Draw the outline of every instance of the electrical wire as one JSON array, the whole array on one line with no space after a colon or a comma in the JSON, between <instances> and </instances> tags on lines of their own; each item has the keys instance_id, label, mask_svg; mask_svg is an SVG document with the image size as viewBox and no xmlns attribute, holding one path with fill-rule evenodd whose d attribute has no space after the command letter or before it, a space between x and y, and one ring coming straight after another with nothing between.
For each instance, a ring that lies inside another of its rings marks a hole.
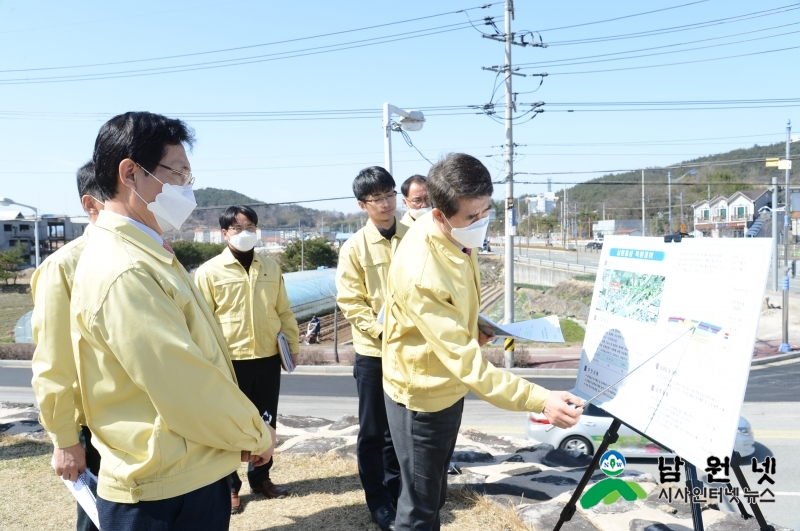
<instances>
[{"instance_id":1,"label":"electrical wire","mask_svg":"<svg viewBox=\"0 0 800 531\"><path fill-rule=\"evenodd\" d=\"M567 61L573 61L598 58L635 53L687 45L739 36L792 26L800 24L800 22L793 22L791 23L783 24L755 30L730 34L726 35L664 45L625 51L584 56L556 60L522 63L516 63L516 66L531 66L539 68L561 66L559 63Z\"/></svg>"},{"instance_id":2,"label":"electrical wire","mask_svg":"<svg viewBox=\"0 0 800 531\"><path fill-rule=\"evenodd\" d=\"M464 22L438 27L445 28L434 32L437 28L431 28L387 36L309 48L298 50L233 59L228 59L189 64L102 73L83 74L30 78L14 78L0 79L0 85L17 84L31 84L111 79L135 77L203 70L267 62L291 58L315 55L359 48L429 36L444 33L468 29Z\"/></svg>"},{"instance_id":3,"label":"electrical wire","mask_svg":"<svg viewBox=\"0 0 800 531\"><path fill-rule=\"evenodd\" d=\"M421 157L427 161L432 167L434 163L429 160L412 142L410 137L406 131L400 128L400 124L395 123L397 122L392 122L392 128L394 131L394 126L397 126L397 130L401 133L401 135L409 147L411 147L417 151Z\"/></svg>"},{"instance_id":4,"label":"electrical wire","mask_svg":"<svg viewBox=\"0 0 800 531\"><path fill-rule=\"evenodd\" d=\"M700 0L692 2L650 11L643 12L607 19L596 21L566 26L542 29L537 31L543 32L550 31L554 31L573 28L610 22L646 15L680 8L706 2L707 0Z\"/></svg>"},{"instance_id":5,"label":"electrical wire","mask_svg":"<svg viewBox=\"0 0 800 531\"><path fill-rule=\"evenodd\" d=\"M558 46L588 44L618 40L645 37L687 31L759 18L780 14L800 9L800 4L794 3L770 9L748 13L740 15L690 24L631 33L581 39L549 42L547 46Z\"/></svg>"},{"instance_id":6,"label":"electrical wire","mask_svg":"<svg viewBox=\"0 0 800 531\"><path fill-rule=\"evenodd\" d=\"M593 64L641 58L673 54L699 50L715 48L763 40L800 33L800 30L797 30L778 34L723 43L695 47L678 50L674 50L620 57L586 61L564 62L559 64L547 65L551 68L588 64ZM531 69L541 69L541 66L520 66L520 70Z\"/></svg>"},{"instance_id":7,"label":"electrical wire","mask_svg":"<svg viewBox=\"0 0 800 531\"><path fill-rule=\"evenodd\" d=\"M319 202L354 199L354 196L343 196L345 197L326 198L295 201L276 202L268 203L264 202L250 203L243 203L242 206L266 206L287 205ZM215 210L228 208L231 205L225 205L223 206L213 206L197 207L193 210Z\"/></svg>"},{"instance_id":8,"label":"electrical wire","mask_svg":"<svg viewBox=\"0 0 800 531\"><path fill-rule=\"evenodd\" d=\"M576 171L540 172L515 172L515 174L526 175L569 175L592 174L602 173L607 174L632 172L646 170L644 171L684 168L690 168L709 167L766 162L765 156L760 158L740 159L733 160L713 161L694 163L684 163L664 166L645 168L634 168L603 170ZM789 157L789 160L800 159L800 156Z\"/></svg>"},{"instance_id":9,"label":"electrical wire","mask_svg":"<svg viewBox=\"0 0 800 531\"><path fill-rule=\"evenodd\" d=\"M165 60L228 52L276 45L321 38L357 32L434 18L479 9L485 9L496 4L484 4L484 5L432 15L352 29L339 31L316 35L283 40L244 46L183 54L121 61L52 67L44 67L8 70L0 70L0 73L22 72L52 70L84 68L106 66Z\"/></svg>"}]
</instances>

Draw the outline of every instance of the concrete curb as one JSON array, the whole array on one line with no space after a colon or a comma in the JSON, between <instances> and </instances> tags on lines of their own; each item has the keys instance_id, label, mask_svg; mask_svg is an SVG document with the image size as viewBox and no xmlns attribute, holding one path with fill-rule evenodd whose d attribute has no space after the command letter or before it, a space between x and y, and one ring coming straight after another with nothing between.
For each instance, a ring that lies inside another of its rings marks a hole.
<instances>
[{"instance_id":1,"label":"concrete curb","mask_svg":"<svg viewBox=\"0 0 800 531\"><path fill-rule=\"evenodd\" d=\"M515 368L508 371L522 377L577 378L578 368L537 369L533 368ZM305 375L352 375L352 366L321 366L298 366L292 374ZM800 351L794 351L788 353L752 360L751 365L757 366L800 358ZM30 368L33 363L29 360L0 360L0 367L9 368Z\"/></svg>"}]
</instances>

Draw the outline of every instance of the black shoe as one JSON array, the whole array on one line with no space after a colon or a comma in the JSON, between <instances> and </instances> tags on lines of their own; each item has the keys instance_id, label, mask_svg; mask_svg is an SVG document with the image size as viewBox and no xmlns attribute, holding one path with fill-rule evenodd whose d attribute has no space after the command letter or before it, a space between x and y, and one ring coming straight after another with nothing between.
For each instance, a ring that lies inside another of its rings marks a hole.
<instances>
[{"instance_id":1,"label":"black shoe","mask_svg":"<svg viewBox=\"0 0 800 531\"><path fill-rule=\"evenodd\" d=\"M380 527L381 531L395 531L395 525L396 511L389 505L381 507L375 511L371 512L372 521Z\"/></svg>"}]
</instances>

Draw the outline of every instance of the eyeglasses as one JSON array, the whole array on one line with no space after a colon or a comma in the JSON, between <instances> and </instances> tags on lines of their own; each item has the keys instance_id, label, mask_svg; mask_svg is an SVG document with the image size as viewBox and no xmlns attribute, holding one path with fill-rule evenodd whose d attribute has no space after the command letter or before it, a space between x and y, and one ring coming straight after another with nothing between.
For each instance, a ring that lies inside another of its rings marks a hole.
<instances>
[{"instance_id":1,"label":"eyeglasses","mask_svg":"<svg viewBox=\"0 0 800 531\"><path fill-rule=\"evenodd\" d=\"M410 199L406 199L406 202L414 206L429 206L430 204L429 199L426 195L425 197L421 197Z\"/></svg>"},{"instance_id":2,"label":"eyeglasses","mask_svg":"<svg viewBox=\"0 0 800 531\"><path fill-rule=\"evenodd\" d=\"M389 203L395 199L397 195L397 191L392 191L383 196L372 199L364 199L363 202L368 204L372 203L378 205L385 203Z\"/></svg>"},{"instance_id":3,"label":"eyeglasses","mask_svg":"<svg viewBox=\"0 0 800 531\"><path fill-rule=\"evenodd\" d=\"M192 185L195 181L194 177L193 177L191 172L186 172L184 173L174 169L166 165L160 163L157 165L168 170L175 174L179 175L183 178L182 185L185 186Z\"/></svg>"},{"instance_id":4,"label":"eyeglasses","mask_svg":"<svg viewBox=\"0 0 800 531\"><path fill-rule=\"evenodd\" d=\"M191 172L185 172L187 173L180 172L170 167L160 163L158 163L158 166L162 167L178 175L182 178L181 186L188 186L193 184L195 180ZM143 171L160 182L161 181L140 164L136 163Z\"/></svg>"},{"instance_id":5,"label":"eyeglasses","mask_svg":"<svg viewBox=\"0 0 800 531\"><path fill-rule=\"evenodd\" d=\"M233 225L226 229L229 233L237 234L243 231L252 232L256 232L257 228L255 225L251 225L243 227L237 225Z\"/></svg>"}]
</instances>

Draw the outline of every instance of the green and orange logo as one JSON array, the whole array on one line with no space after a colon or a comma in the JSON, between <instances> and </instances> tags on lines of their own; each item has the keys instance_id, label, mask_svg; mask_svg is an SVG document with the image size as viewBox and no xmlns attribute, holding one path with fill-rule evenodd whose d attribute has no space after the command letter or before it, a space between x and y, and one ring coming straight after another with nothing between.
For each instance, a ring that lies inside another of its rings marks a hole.
<instances>
[{"instance_id":1,"label":"green and orange logo","mask_svg":"<svg viewBox=\"0 0 800 531\"><path fill-rule=\"evenodd\" d=\"M635 482L630 482L615 478L624 471L626 463L625 459L618 451L610 450L604 453L600 461L600 469L609 477L593 485L580 499L580 504L585 510L597 505L602 501L605 505L609 505L621 498L631 502L640 499L645 499L647 495L640 485Z\"/></svg>"}]
</instances>

